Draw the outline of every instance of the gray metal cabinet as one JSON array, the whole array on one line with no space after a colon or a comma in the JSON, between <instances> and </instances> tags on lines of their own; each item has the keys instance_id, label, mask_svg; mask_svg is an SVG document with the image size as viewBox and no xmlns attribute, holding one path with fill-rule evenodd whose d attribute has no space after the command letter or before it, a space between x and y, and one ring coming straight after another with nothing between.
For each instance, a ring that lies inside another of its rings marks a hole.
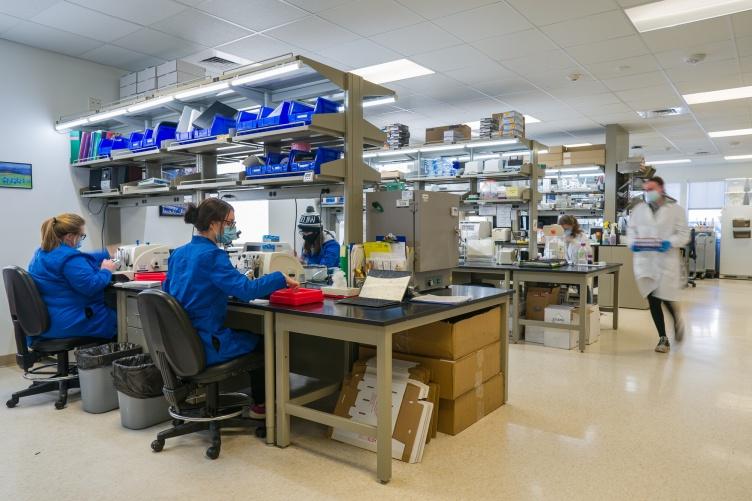
<instances>
[{"instance_id":1,"label":"gray metal cabinet","mask_svg":"<svg viewBox=\"0 0 752 501\"><path fill-rule=\"evenodd\" d=\"M631 251L625 246L599 246L598 253L599 255L598 260L610 263L620 263L623 265L620 272L619 289L619 307L624 308L639 309L643 310L648 309L648 301L640 295L634 276L633 259ZM605 307L613 307L613 277L609 275L598 277L598 305Z\"/></svg>"}]
</instances>

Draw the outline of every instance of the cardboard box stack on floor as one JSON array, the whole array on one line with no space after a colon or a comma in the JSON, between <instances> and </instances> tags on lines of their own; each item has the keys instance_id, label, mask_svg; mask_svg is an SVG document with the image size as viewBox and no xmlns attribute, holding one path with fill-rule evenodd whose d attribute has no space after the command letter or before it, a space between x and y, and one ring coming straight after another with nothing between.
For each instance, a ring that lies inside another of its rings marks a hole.
<instances>
[{"instance_id":1,"label":"cardboard box stack on floor","mask_svg":"<svg viewBox=\"0 0 752 501\"><path fill-rule=\"evenodd\" d=\"M502 405L504 398L503 374L501 374L501 335L507 335L506 320L503 324L499 307L479 313L417 328L393 335L393 355L395 359L417 362L420 366L430 369L431 382L438 384L439 396L438 431L454 436ZM375 349L362 345L360 351L361 358L375 355Z\"/></svg>"},{"instance_id":2,"label":"cardboard box stack on floor","mask_svg":"<svg viewBox=\"0 0 752 501\"><path fill-rule=\"evenodd\" d=\"M410 463L420 462L427 442L437 434L439 385L429 383L430 377L430 370L413 362L395 360L393 364L392 383L392 457ZM377 404L376 375L376 358L364 358L355 363L351 375L345 379L334 411L336 415L366 424L375 425ZM331 431L331 437L336 440L376 452L376 439L353 432L336 428Z\"/></svg>"}]
</instances>

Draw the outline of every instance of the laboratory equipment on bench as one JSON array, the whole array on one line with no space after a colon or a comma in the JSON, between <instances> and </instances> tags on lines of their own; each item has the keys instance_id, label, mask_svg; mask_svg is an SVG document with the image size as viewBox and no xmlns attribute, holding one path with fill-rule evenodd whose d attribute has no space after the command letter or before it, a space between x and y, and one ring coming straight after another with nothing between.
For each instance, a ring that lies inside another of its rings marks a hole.
<instances>
[{"instance_id":1,"label":"laboratory equipment on bench","mask_svg":"<svg viewBox=\"0 0 752 501\"><path fill-rule=\"evenodd\" d=\"M323 265L305 265L303 266L305 277L305 282L326 282L328 275L328 268Z\"/></svg>"},{"instance_id":2,"label":"laboratory equipment on bench","mask_svg":"<svg viewBox=\"0 0 752 501\"><path fill-rule=\"evenodd\" d=\"M479 221L465 220L459 223L460 231L460 235L463 240L476 240L491 237L492 235L491 223L487 221Z\"/></svg>"},{"instance_id":3,"label":"laboratory equipment on bench","mask_svg":"<svg viewBox=\"0 0 752 501\"><path fill-rule=\"evenodd\" d=\"M500 242L511 242L512 238L512 232L511 228L494 228L491 235L494 240Z\"/></svg>"},{"instance_id":4,"label":"laboratory equipment on bench","mask_svg":"<svg viewBox=\"0 0 752 501\"><path fill-rule=\"evenodd\" d=\"M514 248L502 248L504 247L498 249L496 259L497 264L502 264L507 265L514 264L518 259L518 249Z\"/></svg>"},{"instance_id":5,"label":"laboratory equipment on bench","mask_svg":"<svg viewBox=\"0 0 752 501\"><path fill-rule=\"evenodd\" d=\"M406 246L412 250L408 257L408 264L413 276L413 286L419 291L445 287L451 284L451 270L458 265L459 255L459 207L461 199L460 195L443 192L415 191L372 192L366 194L366 226L367 241L371 242L381 240L387 235L392 234L404 238ZM490 236L490 222L482 226L486 236Z\"/></svg>"},{"instance_id":6,"label":"laboratory equipment on bench","mask_svg":"<svg viewBox=\"0 0 752 501\"><path fill-rule=\"evenodd\" d=\"M238 270L245 273L250 278L259 278L265 275L278 271L291 278L299 282L305 282L305 271L297 258L285 252L248 251L240 253L239 260Z\"/></svg>"},{"instance_id":7,"label":"laboratory equipment on bench","mask_svg":"<svg viewBox=\"0 0 752 501\"><path fill-rule=\"evenodd\" d=\"M152 272L166 272L168 269L168 260L170 253L169 247L165 245L148 244L135 244L122 246L117 249L115 258L118 263L118 267L114 275L122 275L133 281L135 277L135 273Z\"/></svg>"}]
</instances>

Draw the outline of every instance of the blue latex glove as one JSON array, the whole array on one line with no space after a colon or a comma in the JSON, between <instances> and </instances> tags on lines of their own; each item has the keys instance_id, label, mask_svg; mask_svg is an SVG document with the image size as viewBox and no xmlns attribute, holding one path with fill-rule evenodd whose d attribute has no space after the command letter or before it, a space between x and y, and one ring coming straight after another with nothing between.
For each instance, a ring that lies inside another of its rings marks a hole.
<instances>
[{"instance_id":1,"label":"blue latex glove","mask_svg":"<svg viewBox=\"0 0 752 501\"><path fill-rule=\"evenodd\" d=\"M670 250L671 248L671 243L667 240L663 240L659 252L664 253Z\"/></svg>"},{"instance_id":2,"label":"blue latex glove","mask_svg":"<svg viewBox=\"0 0 752 501\"><path fill-rule=\"evenodd\" d=\"M631 251L637 253L637 252L641 252L641 249L636 246L635 244L631 244L629 248L630 248Z\"/></svg>"}]
</instances>

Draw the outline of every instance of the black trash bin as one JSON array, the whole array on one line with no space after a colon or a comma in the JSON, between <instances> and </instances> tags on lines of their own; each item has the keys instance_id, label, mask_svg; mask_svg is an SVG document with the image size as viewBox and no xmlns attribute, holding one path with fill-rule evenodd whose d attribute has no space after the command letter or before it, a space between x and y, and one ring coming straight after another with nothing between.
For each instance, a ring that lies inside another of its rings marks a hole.
<instances>
[{"instance_id":1,"label":"black trash bin","mask_svg":"<svg viewBox=\"0 0 752 501\"><path fill-rule=\"evenodd\" d=\"M122 427L133 429L140 429L149 427L169 419L168 404L162 392L163 382L161 374L148 353L118 359L113 365L113 375L119 403Z\"/></svg>"},{"instance_id":2,"label":"black trash bin","mask_svg":"<svg viewBox=\"0 0 752 501\"><path fill-rule=\"evenodd\" d=\"M77 363L83 409L87 412L94 413L101 413L110 411L118 407L118 400L112 374L112 364L117 359L142 353L142 349L139 345L132 343L108 343L75 351L76 363Z\"/></svg>"}]
</instances>

